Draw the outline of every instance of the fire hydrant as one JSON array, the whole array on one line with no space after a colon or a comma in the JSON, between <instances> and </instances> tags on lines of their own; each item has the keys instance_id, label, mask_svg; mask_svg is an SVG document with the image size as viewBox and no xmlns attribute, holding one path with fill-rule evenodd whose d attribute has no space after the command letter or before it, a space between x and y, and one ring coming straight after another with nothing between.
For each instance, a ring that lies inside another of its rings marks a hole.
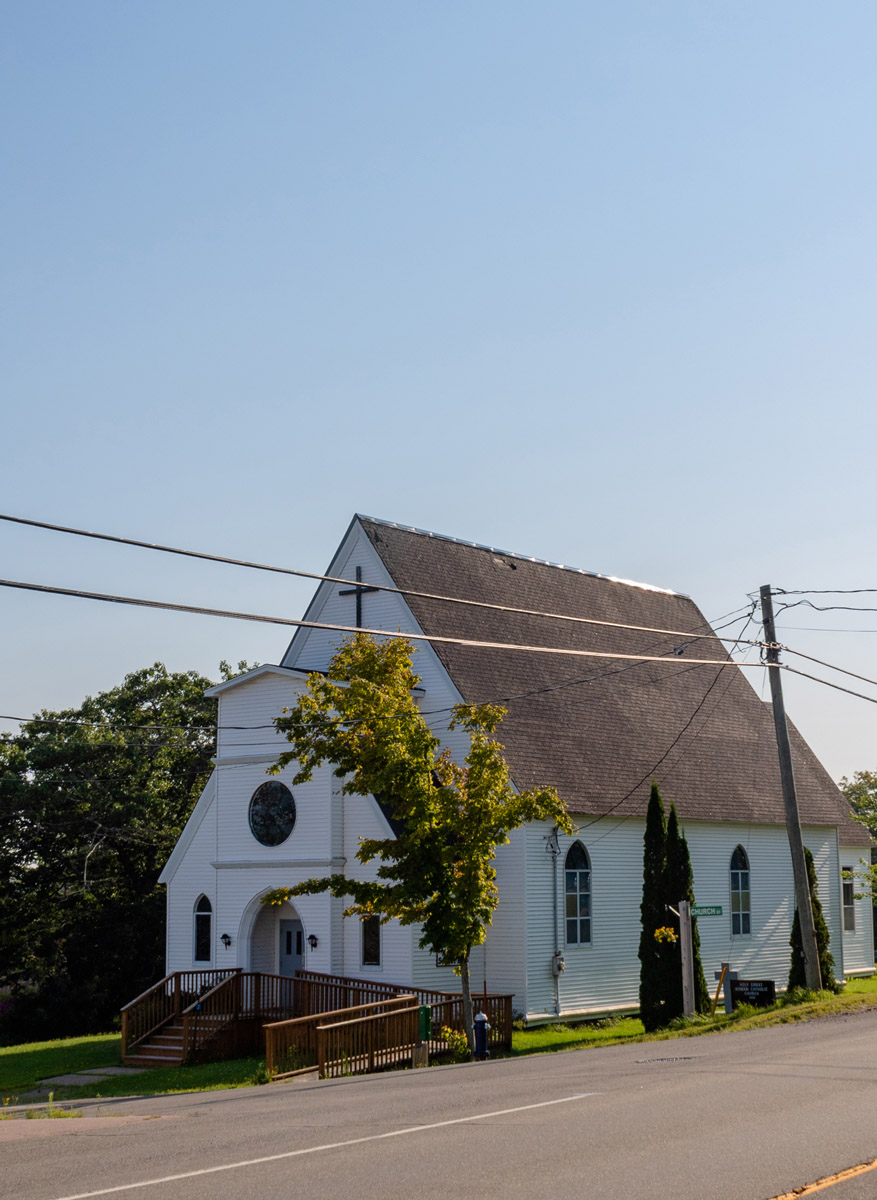
<instances>
[{"instance_id":1,"label":"fire hydrant","mask_svg":"<svg viewBox=\"0 0 877 1200\"><path fill-rule=\"evenodd\" d=\"M474 1027L475 1059L482 1061L489 1057L488 1042L488 1032L490 1028L486 1015L483 1013L479 1013L474 1016L473 1023Z\"/></svg>"}]
</instances>

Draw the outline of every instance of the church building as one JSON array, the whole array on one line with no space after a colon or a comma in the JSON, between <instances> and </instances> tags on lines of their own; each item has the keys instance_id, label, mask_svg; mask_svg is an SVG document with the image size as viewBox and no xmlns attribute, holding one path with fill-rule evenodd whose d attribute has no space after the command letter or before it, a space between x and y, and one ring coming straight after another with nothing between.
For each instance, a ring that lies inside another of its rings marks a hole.
<instances>
[{"instance_id":1,"label":"church building","mask_svg":"<svg viewBox=\"0 0 877 1200\"><path fill-rule=\"evenodd\" d=\"M617 1012L637 1008L643 837L651 779L658 780L667 809L674 802L690 847L697 904L721 910L698 921L706 980L725 961L744 978L773 979L781 990L788 976L794 893L772 714L688 596L362 516L355 516L326 572L342 582L321 581L303 619L309 623L428 635L414 643L420 710L454 755L465 756L464 734L446 732L453 704L495 701L509 710L498 732L516 786L555 785L578 827L573 837L538 821L516 831L496 855L499 902L484 946L472 954L472 988L514 994L515 1011L533 1021ZM373 879L377 864L361 865L355 857L360 838L393 836L386 816L373 797L344 796L329 764L295 787L293 765L276 777L266 773L287 745L272 724L348 635L333 629L301 627L280 660L209 689L219 708L216 766L160 878L167 887L167 971L235 967L290 976L297 968L447 991L460 990L453 968L419 946L416 928L342 918L344 903L324 894L269 908L259 902L267 890L335 872ZM843 871L870 857L867 833L850 816L845 799L797 731L789 727L804 841L813 853L838 979L874 971L874 942L869 901L856 899ZM587 654L532 652L525 645Z\"/></svg>"}]
</instances>

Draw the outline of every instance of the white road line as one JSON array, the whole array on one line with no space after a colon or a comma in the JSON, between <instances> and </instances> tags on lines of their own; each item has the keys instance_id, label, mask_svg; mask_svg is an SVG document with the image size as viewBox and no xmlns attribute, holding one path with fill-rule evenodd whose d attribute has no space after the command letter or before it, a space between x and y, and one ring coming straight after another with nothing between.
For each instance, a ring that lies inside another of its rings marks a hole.
<instances>
[{"instance_id":1,"label":"white road line","mask_svg":"<svg viewBox=\"0 0 877 1200\"><path fill-rule=\"evenodd\" d=\"M595 1092L576 1094L562 1098L428 1124L408 1127L384 1133L290 1151L243 1161L206 1168L57 1198L57 1200L89 1200L93 1197L103 1196L144 1187L153 1186L290 1158L451 1126L570 1102L599 1095Z\"/></svg>"}]
</instances>

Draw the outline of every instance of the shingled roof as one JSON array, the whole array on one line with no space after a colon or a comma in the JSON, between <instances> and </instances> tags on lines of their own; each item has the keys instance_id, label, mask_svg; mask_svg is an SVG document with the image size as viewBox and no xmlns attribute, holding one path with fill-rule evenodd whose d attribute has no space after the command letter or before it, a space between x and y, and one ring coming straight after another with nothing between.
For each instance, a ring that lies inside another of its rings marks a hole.
<instances>
[{"instance_id":1,"label":"shingled roof","mask_svg":"<svg viewBox=\"0 0 877 1200\"><path fill-rule=\"evenodd\" d=\"M517 786L554 784L572 813L595 816L609 812L616 818L645 815L651 777L657 778L666 800L674 802L681 818L783 824L784 812L771 711L711 633L708 623L690 597L448 538L366 517L357 518L399 588L692 634L691 638L600 627L406 596L407 603L425 633L500 642L667 656L668 663L635 663L438 644L434 648L465 701L500 700L509 710L499 732ZM862 845L868 837L850 817L845 799L799 733L789 727L802 823L839 826L841 841ZM721 659L724 666L685 665L693 658Z\"/></svg>"}]
</instances>

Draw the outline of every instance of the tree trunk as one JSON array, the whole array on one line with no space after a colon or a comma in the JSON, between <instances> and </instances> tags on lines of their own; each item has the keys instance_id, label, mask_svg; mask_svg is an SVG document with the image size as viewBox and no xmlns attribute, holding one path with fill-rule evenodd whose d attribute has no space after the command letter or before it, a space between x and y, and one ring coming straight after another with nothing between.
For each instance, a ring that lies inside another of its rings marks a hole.
<instances>
[{"instance_id":1,"label":"tree trunk","mask_svg":"<svg viewBox=\"0 0 877 1200\"><path fill-rule=\"evenodd\" d=\"M474 1058L475 1045L474 1038L474 1028L473 1009L470 985L469 962L469 954L460 959L460 968L464 1018L466 1033L470 1054Z\"/></svg>"}]
</instances>

